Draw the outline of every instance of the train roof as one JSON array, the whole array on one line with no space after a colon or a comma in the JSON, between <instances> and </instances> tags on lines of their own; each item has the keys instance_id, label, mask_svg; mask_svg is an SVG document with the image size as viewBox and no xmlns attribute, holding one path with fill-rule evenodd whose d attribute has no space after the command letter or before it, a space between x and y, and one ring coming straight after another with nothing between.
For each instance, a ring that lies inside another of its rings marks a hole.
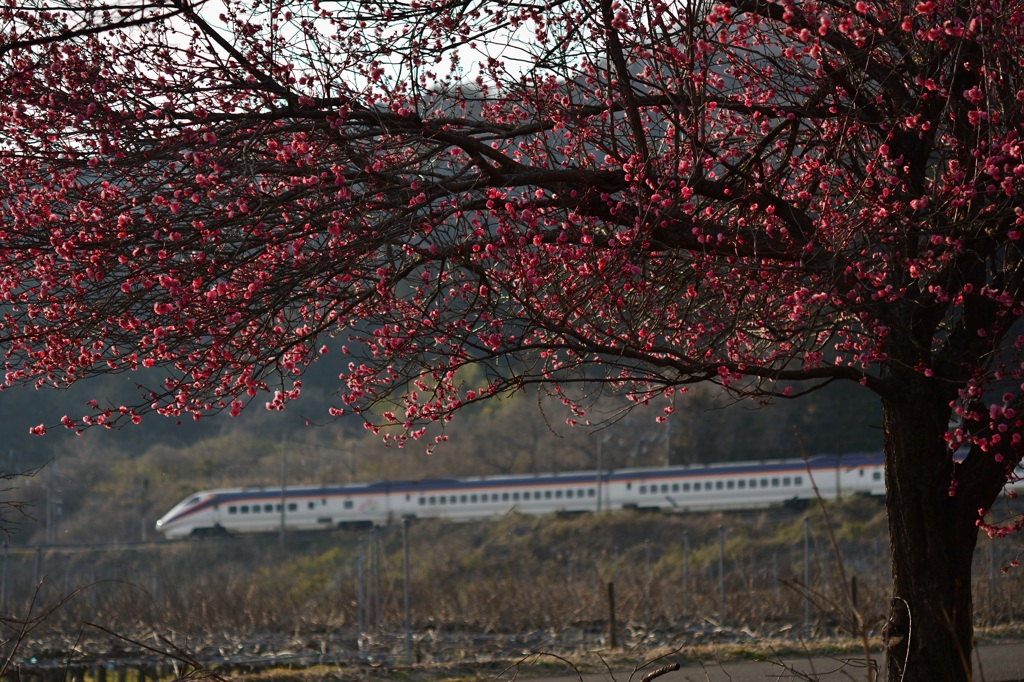
<instances>
[{"instance_id":1,"label":"train roof","mask_svg":"<svg viewBox=\"0 0 1024 682\"><path fill-rule=\"evenodd\" d=\"M512 474L458 478L409 479L368 483L325 484L321 485L289 485L284 488L287 496L354 495L387 492L413 494L441 489L450 490L541 484L581 485L594 482L598 473L595 469L574 471L530 474ZM840 455L821 455L806 459L743 461L657 467L645 467L610 469L603 473L603 480L622 480L662 478L684 475L693 476L708 476L763 473L773 471L799 472L882 464L881 453L855 453ZM200 491L195 495L212 494L222 500L239 499L275 499L281 496L281 488L270 486L249 486Z\"/></svg>"}]
</instances>

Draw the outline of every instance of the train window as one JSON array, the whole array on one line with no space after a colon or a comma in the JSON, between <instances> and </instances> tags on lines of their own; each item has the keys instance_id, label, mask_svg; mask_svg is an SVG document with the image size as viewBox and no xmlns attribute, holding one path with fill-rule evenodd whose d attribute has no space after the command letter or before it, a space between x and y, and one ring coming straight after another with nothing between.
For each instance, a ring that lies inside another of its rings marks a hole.
<instances>
[{"instance_id":1,"label":"train window","mask_svg":"<svg viewBox=\"0 0 1024 682\"><path fill-rule=\"evenodd\" d=\"M656 485L651 485L649 491L650 494L657 494L658 490L658 486Z\"/></svg>"},{"instance_id":2,"label":"train window","mask_svg":"<svg viewBox=\"0 0 1024 682\"><path fill-rule=\"evenodd\" d=\"M541 499L541 491L534 491L534 495L533 496L535 500L537 500Z\"/></svg>"},{"instance_id":3,"label":"train window","mask_svg":"<svg viewBox=\"0 0 1024 682\"><path fill-rule=\"evenodd\" d=\"M502 501L508 501L510 497L509 493L505 492L506 493L502 493Z\"/></svg>"},{"instance_id":4,"label":"train window","mask_svg":"<svg viewBox=\"0 0 1024 682\"><path fill-rule=\"evenodd\" d=\"M544 498L547 499L551 499L552 497L552 491L548 490L544 491Z\"/></svg>"},{"instance_id":5,"label":"train window","mask_svg":"<svg viewBox=\"0 0 1024 682\"><path fill-rule=\"evenodd\" d=\"M678 483L674 483L673 485L672 483L672 492L679 492L680 490L680 486Z\"/></svg>"},{"instance_id":6,"label":"train window","mask_svg":"<svg viewBox=\"0 0 1024 682\"><path fill-rule=\"evenodd\" d=\"M720 480L715 482L715 486L716 490L722 490L724 487L724 482Z\"/></svg>"},{"instance_id":7,"label":"train window","mask_svg":"<svg viewBox=\"0 0 1024 682\"><path fill-rule=\"evenodd\" d=\"M712 488L712 482L708 481L709 482L705 482L704 489L707 490L711 490Z\"/></svg>"},{"instance_id":8,"label":"train window","mask_svg":"<svg viewBox=\"0 0 1024 682\"><path fill-rule=\"evenodd\" d=\"M513 501L519 501L520 499L520 493L518 492L513 492L512 497Z\"/></svg>"},{"instance_id":9,"label":"train window","mask_svg":"<svg viewBox=\"0 0 1024 682\"><path fill-rule=\"evenodd\" d=\"M682 484L682 488L683 492L689 492L691 487L690 482L686 482Z\"/></svg>"},{"instance_id":10,"label":"train window","mask_svg":"<svg viewBox=\"0 0 1024 682\"><path fill-rule=\"evenodd\" d=\"M591 488L587 490L587 496L590 497L594 497L596 496L596 492L594 488Z\"/></svg>"},{"instance_id":11,"label":"train window","mask_svg":"<svg viewBox=\"0 0 1024 682\"><path fill-rule=\"evenodd\" d=\"M571 489L567 490L566 491L566 497L569 498L573 498L574 496L574 491Z\"/></svg>"},{"instance_id":12,"label":"train window","mask_svg":"<svg viewBox=\"0 0 1024 682\"><path fill-rule=\"evenodd\" d=\"M463 494L461 495L460 496L460 503L464 504L467 503L468 499L467 495Z\"/></svg>"},{"instance_id":13,"label":"train window","mask_svg":"<svg viewBox=\"0 0 1024 682\"><path fill-rule=\"evenodd\" d=\"M563 495L563 491L561 490L556 490L555 493L555 498L557 499L561 499Z\"/></svg>"},{"instance_id":14,"label":"train window","mask_svg":"<svg viewBox=\"0 0 1024 682\"><path fill-rule=\"evenodd\" d=\"M228 507L228 513L231 514L238 514L238 507L233 505Z\"/></svg>"},{"instance_id":15,"label":"train window","mask_svg":"<svg viewBox=\"0 0 1024 682\"><path fill-rule=\"evenodd\" d=\"M639 493L642 494L646 494L647 490L647 489L646 485L641 485L639 488Z\"/></svg>"},{"instance_id":16,"label":"train window","mask_svg":"<svg viewBox=\"0 0 1024 682\"><path fill-rule=\"evenodd\" d=\"M726 488L730 490L734 489L736 483L732 480L728 480L726 483Z\"/></svg>"},{"instance_id":17,"label":"train window","mask_svg":"<svg viewBox=\"0 0 1024 682\"><path fill-rule=\"evenodd\" d=\"M877 472L873 472L872 476L873 480L881 480L882 476L881 472L875 471Z\"/></svg>"},{"instance_id":18,"label":"train window","mask_svg":"<svg viewBox=\"0 0 1024 682\"><path fill-rule=\"evenodd\" d=\"M865 472L864 469L859 469L859 476L863 477Z\"/></svg>"},{"instance_id":19,"label":"train window","mask_svg":"<svg viewBox=\"0 0 1024 682\"><path fill-rule=\"evenodd\" d=\"M308 509L312 510L313 509L315 508L315 502L313 501L308 501L307 505Z\"/></svg>"},{"instance_id":20,"label":"train window","mask_svg":"<svg viewBox=\"0 0 1024 682\"><path fill-rule=\"evenodd\" d=\"M269 513L273 512L274 510L274 505L270 504L266 504L265 506L264 504L264 512Z\"/></svg>"},{"instance_id":21,"label":"train window","mask_svg":"<svg viewBox=\"0 0 1024 682\"><path fill-rule=\"evenodd\" d=\"M473 503L477 503L478 501L478 497L475 493L470 496L470 502Z\"/></svg>"},{"instance_id":22,"label":"train window","mask_svg":"<svg viewBox=\"0 0 1024 682\"><path fill-rule=\"evenodd\" d=\"M447 503L447 497L443 495L439 498L440 505L441 504L443 505Z\"/></svg>"},{"instance_id":23,"label":"train window","mask_svg":"<svg viewBox=\"0 0 1024 682\"><path fill-rule=\"evenodd\" d=\"M288 503L287 511L297 511L298 506L297 503L291 502L293 503Z\"/></svg>"},{"instance_id":24,"label":"train window","mask_svg":"<svg viewBox=\"0 0 1024 682\"><path fill-rule=\"evenodd\" d=\"M321 505L324 506L328 503L327 502L326 498L322 498L321 501Z\"/></svg>"},{"instance_id":25,"label":"train window","mask_svg":"<svg viewBox=\"0 0 1024 682\"><path fill-rule=\"evenodd\" d=\"M737 481L737 484L738 488L743 489L746 487L746 481L745 479L741 479Z\"/></svg>"},{"instance_id":26,"label":"train window","mask_svg":"<svg viewBox=\"0 0 1024 682\"><path fill-rule=\"evenodd\" d=\"M406 494L405 497L406 502L411 501L411 496L410 494Z\"/></svg>"},{"instance_id":27,"label":"train window","mask_svg":"<svg viewBox=\"0 0 1024 682\"><path fill-rule=\"evenodd\" d=\"M247 505L242 505L240 508L240 513L248 513L249 511L249 506Z\"/></svg>"},{"instance_id":28,"label":"train window","mask_svg":"<svg viewBox=\"0 0 1024 682\"><path fill-rule=\"evenodd\" d=\"M782 485L785 486L790 486L791 484L791 478L789 477L783 477L782 481Z\"/></svg>"},{"instance_id":29,"label":"train window","mask_svg":"<svg viewBox=\"0 0 1024 682\"><path fill-rule=\"evenodd\" d=\"M258 504L257 504L252 506L252 513L260 513L261 509L260 505Z\"/></svg>"},{"instance_id":30,"label":"train window","mask_svg":"<svg viewBox=\"0 0 1024 682\"><path fill-rule=\"evenodd\" d=\"M779 485L779 478L775 477L774 476L771 480L771 486L774 487L778 487Z\"/></svg>"},{"instance_id":31,"label":"train window","mask_svg":"<svg viewBox=\"0 0 1024 682\"><path fill-rule=\"evenodd\" d=\"M632 488L632 482L627 482L626 487L627 490L631 490Z\"/></svg>"},{"instance_id":32,"label":"train window","mask_svg":"<svg viewBox=\"0 0 1024 682\"><path fill-rule=\"evenodd\" d=\"M794 484L798 486L802 485L802 478L801 476L797 476L795 477L794 478Z\"/></svg>"},{"instance_id":33,"label":"train window","mask_svg":"<svg viewBox=\"0 0 1024 682\"><path fill-rule=\"evenodd\" d=\"M432 505L437 505L436 496L430 496L429 499L429 504Z\"/></svg>"},{"instance_id":34,"label":"train window","mask_svg":"<svg viewBox=\"0 0 1024 682\"><path fill-rule=\"evenodd\" d=\"M419 497L418 500L419 505L423 506L424 505L426 504L426 499L423 497Z\"/></svg>"},{"instance_id":35,"label":"train window","mask_svg":"<svg viewBox=\"0 0 1024 682\"><path fill-rule=\"evenodd\" d=\"M344 509L352 509L353 507L353 502L350 500L346 500L343 504ZM420 497L420 501L421 505L423 503L423 499L421 498Z\"/></svg>"},{"instance_id":36,"label":"train window","mask_svg":"<svg viewBox=\"0 0 1024 682\"><path fill-rule=\"evenodd\" d=\"M760 487L765 488L763 487L768 487L768 480L767 478L764 478L760 479Z\"/></svg>"},{"instance_id":37,"label":"train window","mask_svg":"<svg viewBox=\"0 0 1024 682\"><path fill-rule=\"evenodd\" d=\"M669 486L666 484L662 484L661 487L661 492L666 494L669 490Z\"/></svg>"}]
</instances>

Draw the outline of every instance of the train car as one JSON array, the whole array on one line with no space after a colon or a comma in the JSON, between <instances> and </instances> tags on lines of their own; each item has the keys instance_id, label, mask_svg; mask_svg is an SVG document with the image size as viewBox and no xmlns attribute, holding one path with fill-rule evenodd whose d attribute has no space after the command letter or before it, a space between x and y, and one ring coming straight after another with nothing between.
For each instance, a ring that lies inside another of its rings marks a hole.
<instances>
[{"instance_id":1,"label":"train car","mask_svg":"<svg viewBox=\"0 0 1024 682\"><path fill-rule=\"evenodd\" d=\"M609 506L680 511L702 511L756 509L783 505L800 507L819 496L831 500L845 494L880 496L885 494L884 473L881 454L856 454L774 462L744 462L700 465L683 468L677 467L624 469L613 472L609 477Z\"/></svg>"},{"instance_id":2,"label":"train car","mask_svg":"<svg viewBox=\"0 0 1024 682\"><path fill-rule=\"evenodd\" d=\"M634 508L675 512L754 509L778 506L801 506L817 496L830 499L849 494L883 496L885 491L882 458L877 452L770 462L746 462L520 475L507 475L341 485L231 488L198 492L175 506L156 522L156 529L170 539L176 538L241 533L277 532L283 525L287 530L309 530L384 525L403 518L442 518L467 521L499 517L514 512L530 514L570 513Z\"/></svg>"}]
</instances>

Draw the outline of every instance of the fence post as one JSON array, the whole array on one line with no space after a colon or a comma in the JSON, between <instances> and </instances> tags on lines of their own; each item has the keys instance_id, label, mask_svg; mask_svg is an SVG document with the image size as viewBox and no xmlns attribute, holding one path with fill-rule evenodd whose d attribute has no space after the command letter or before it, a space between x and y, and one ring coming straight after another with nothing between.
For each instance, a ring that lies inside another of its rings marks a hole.
<instances>
[{"instance_id":1,"label":"fence post","mask_svg":"<svg viewBox=\"0 0 1024 682\"><path fill-rule=\"evenodd\" d=\"M610 637L609 641L611 650L617 648L616 631L615 595L614 592L614 582L608 582L607 587L609 610L609 633Z\"/></svg>"}]
</instances>

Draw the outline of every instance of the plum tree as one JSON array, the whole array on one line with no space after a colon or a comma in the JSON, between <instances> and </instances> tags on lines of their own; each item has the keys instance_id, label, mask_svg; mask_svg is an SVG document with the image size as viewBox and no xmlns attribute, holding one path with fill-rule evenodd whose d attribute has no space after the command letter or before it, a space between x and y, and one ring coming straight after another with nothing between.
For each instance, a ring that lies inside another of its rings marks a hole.
<instances>
[{"instance_id":1,"label":"plum tree","mask_svg":"<svg viewBox=\"0 0 1024 682\"><path fill-rule=\"evenodd\" d=\"M0 294L6 385L66 386L90 375L156 367L166 379L131 405L99 405L63 423L68 429L118 425L153 412L177 417L239 411L268 389L274 410L299 396L302 375L322 353L347 353L334 414L359 413L387 438L406 442L469 403L536 383L561 396L577 422L589 419L577 386L608 386L644 405L703 381L755 400L788 399L835 381L857 382L882 400L894 593L886 636L891 680L969 679L972 638L971 559L980 528L1001 534L983 518L1021 458L1022 310L1024 7L1004 0L650 1L618 0L393 0L286 3L275 0L73 2L28 0L2 6Z\"/></svg>"}]
</instances>

